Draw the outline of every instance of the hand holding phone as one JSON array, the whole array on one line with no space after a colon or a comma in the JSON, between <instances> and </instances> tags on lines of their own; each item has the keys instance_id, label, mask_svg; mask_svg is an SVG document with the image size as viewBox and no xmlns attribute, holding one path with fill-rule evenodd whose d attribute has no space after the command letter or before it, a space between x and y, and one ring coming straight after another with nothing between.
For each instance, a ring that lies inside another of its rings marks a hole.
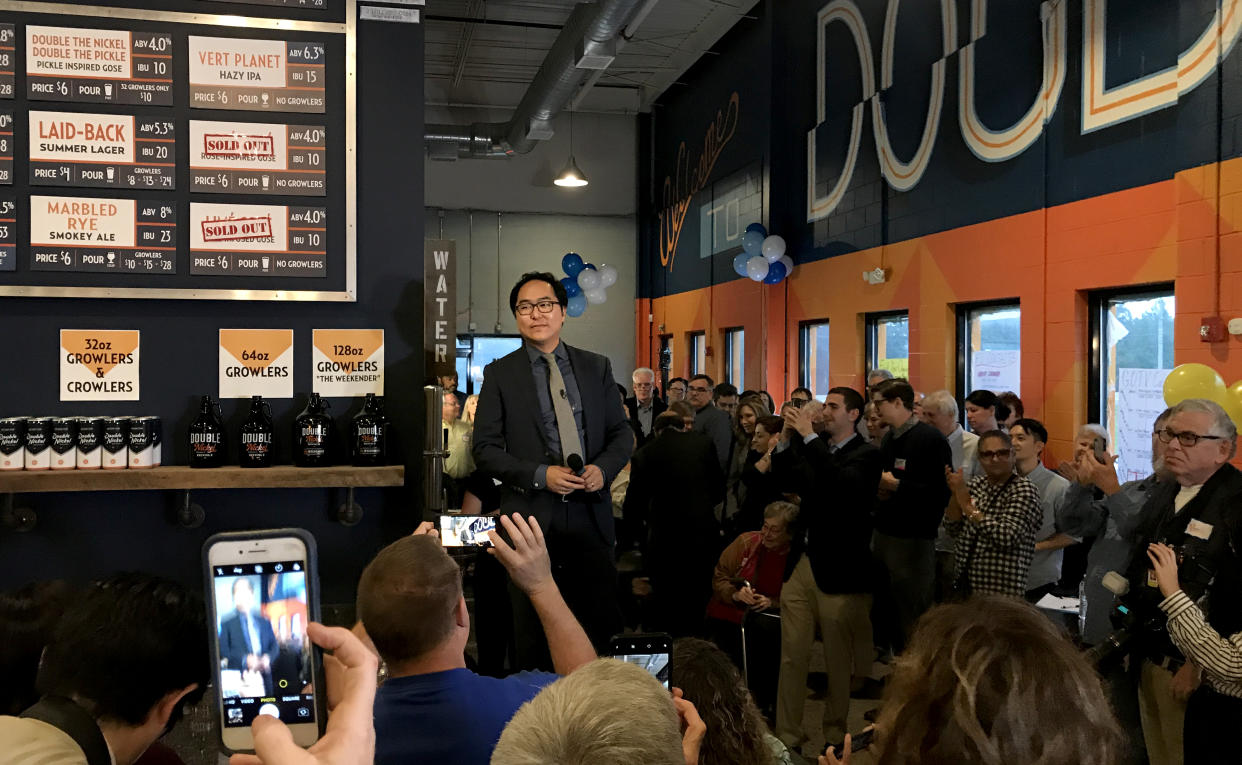
<instances>
[{"instance_id":1,"label":"hand holding phone","mask_svg":"<svg viewBox=\"0 0 1242 765\"><path fill-rule=\"evenodd\" d=\"M609 656L639 666L661 681L666 689L670 688L672 637L667 633L640 633L634 634L613 636Z\"/></svg>"},{"instance_id":2,"label":"hand holding phone","mask_svg":"<svg viewBox=\"0 0 1242 765\"><path fill-rule=\"evenodd\" d=\"M488 533L496 527L496 517L477 515L447 515L440 515L440 528L439 535L443 547L488 546L492 544ZM424 533L424 524L415 530L415 534Z\"/></svg>"},{"instance_id":3,"label":"hand holding phone","mask_svg":"<svg viewBox=\"0 0 1242 765\"><path fill-rule=\"evenodd\" d=\"M532 517L528 520L515 513L512 517L500 516L500 522L512 545L495 529L489 532L493 546L489 553L498 559L508 572L515 585L528 595L532 595L538 590L549 585L555 586L551 571L551 565L543 533L536 519Z\"/></svg>"}]
</instances>

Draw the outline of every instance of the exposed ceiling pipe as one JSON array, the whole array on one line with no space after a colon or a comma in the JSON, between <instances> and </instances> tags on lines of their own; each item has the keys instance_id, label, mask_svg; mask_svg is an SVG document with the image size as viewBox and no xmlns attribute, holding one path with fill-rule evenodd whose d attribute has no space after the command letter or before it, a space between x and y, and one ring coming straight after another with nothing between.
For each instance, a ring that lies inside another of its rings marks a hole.
<instances>
[{"instance_id":1,"label":"exposed ceiling pipe","mask_svg":"<svg viewBox=\"0 0 1242 765\"><path fill-rule=\"evenodd\" d=\"M638 7L640 0L601 0L596 3L579 3L574 8L514 113L507 122L464 125L428 124L425 129L425 144L432 159L453 160L460 158L498 158L529 152L540 141L553 137L552 119L569 103L587 71L605 69L615 59L618 36Z\"/></svg>"},{"instance_id":2,"label":"exposed ceiling pipe","mask_svg":"<svg viewBox=\"0 0 1242 765\"><path fill-rule=\"evenodd\" d=\"M638 11L620 34L620 38L617 42L617 48L618 52L631 40L659 0L646 0ZM578 111L580 105L588 93L598 82L604 73L603 69L594 71L574 96L570 105L571 111Z\"/></svg>"}]
</instances>

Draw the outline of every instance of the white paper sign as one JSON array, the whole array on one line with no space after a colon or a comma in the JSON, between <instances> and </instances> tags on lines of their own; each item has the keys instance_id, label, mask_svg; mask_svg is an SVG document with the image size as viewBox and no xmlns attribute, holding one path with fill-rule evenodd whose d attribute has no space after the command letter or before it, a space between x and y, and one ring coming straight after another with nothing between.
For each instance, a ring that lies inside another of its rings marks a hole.
<instances>
[{"instance_id":1,"label":"white paper sign","mask_svg":"<svg viewBox=\"0 0 1242 765\"><path fill-rule=\"evenodd\" d=\"M219 334L219 398L249 398L255 394L270 398L293 398L293 329L220 329Z\"/></svg>"},{"instance_id":2,"label":"white paper sign","mask_svg":"<svg viewBox=\"0 0 1242 765\"><path fill-rule=\"evenodd\" d=\"M1008 391L1020 393L1020 361L1021 355L1019 350L993 350L989 351L975 351L970 355L971 377L971 390L987 390L997 393Z\"/></svg>"},{"instance_id":3,"label":"white paper sign","mask_svg":"<svg viewBox=\"0 0 1242 765\"><path fill-rule=\"evenodd\" d=\"M369 393L384 395L384 332L380 329L347 329L341 330L315 329L313 333L313 391L323 396L348 397L364 396Z\"/></svg>"},{"instance_id":4,"label":"white paper sign","mask_svg":"<svg viewBox=\"0 0 1242 765\"><path fill-rule=\"evenodd\" d=\"M1109 451L1119 456L1115 466L1119 481L1139 480L1151 474L1151 435L1155 418L1166 408L1163 395L1163 383L1170 370L1121 368L1117 370L1117 386L1110 426L1113 444Z\"/></svg>"},{"instance_id":5,"label":"white paper sign","mask_svg":"<svg viewBox=\"0 0 1242 765\"><path fill-rule=\"evenodd\" d=\"M139 401L139 352L140 336L138 330L75 330L61 329L60 334L60 401Z\"/></svg>"}]
</instances>

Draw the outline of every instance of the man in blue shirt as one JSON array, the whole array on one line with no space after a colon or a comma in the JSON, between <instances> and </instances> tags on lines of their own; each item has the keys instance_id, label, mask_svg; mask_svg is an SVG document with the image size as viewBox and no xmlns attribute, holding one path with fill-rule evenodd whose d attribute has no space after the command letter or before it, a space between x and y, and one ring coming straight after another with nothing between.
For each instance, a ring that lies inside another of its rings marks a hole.
<instances>
[{"instance_id":1,"label":"man in blue shirt","mask_svg":"<svg viewBox=\"0 0 1242 765\"><path fill-rule=\"evenodd\" d=\"M520 706L557 678L558 674L525 672L502 679L479 676L466 668L464 653L470 630L469 616L462 591L461 570L423 525L417 534L398 540L381 551L362 573L357 600L361 624L389 669L389 679L380 687L375 701L376 765L404 765L417 762L470 765L486 765L504 727ZM528 597L541 621L556 672L565 675L597 658L591 642L565 602L553 578L546 543L539 522L516 515L499 518L510 543L492 531L493 552L508 571L513 582Z\"/></svg>"}]
</instances>

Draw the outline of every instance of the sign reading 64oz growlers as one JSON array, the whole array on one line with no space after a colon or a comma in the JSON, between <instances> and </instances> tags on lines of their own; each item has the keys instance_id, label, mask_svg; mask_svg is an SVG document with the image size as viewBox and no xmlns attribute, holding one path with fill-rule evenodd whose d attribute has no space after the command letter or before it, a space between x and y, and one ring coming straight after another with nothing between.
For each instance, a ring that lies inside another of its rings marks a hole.
<instances>
[{"instance_id":1,"label":"sign reading 64oz growlers","mask_svg":"<svg viewBox=\"0 0 1242 765\"><path fill-rule=\"evenodd\" d=\"M139 352L140 338L138 330L78 330L62 329L60 333L60 401L139 401Z\"/></svg>"}]
</instances>

